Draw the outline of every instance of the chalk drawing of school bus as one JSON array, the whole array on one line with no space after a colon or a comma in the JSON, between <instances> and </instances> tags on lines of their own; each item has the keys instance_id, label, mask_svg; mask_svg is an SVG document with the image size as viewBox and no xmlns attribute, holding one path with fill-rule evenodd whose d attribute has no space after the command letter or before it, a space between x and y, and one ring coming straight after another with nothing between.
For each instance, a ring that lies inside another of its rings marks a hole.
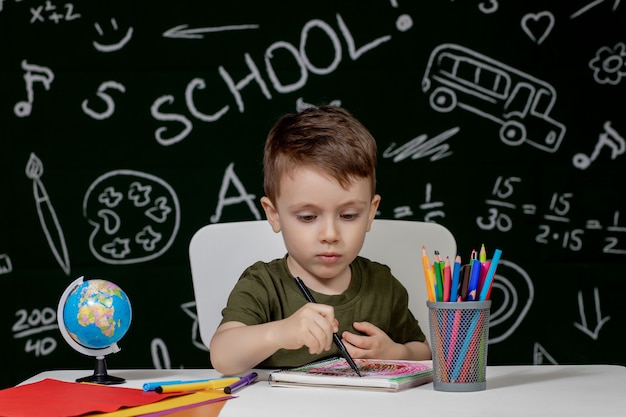
<instances>
[{"instance_id":1,"label":"chalk drawing of school bus","mask_svg":"<svg viewBox=\"0 0 626 417\"><path fill-rule=\"evenodd\" d=\"M500 124L499 138L507 145L516 146L527 143L546 152L553 153L557 151L566 130L564 125L550 118L549 114L556 100L556 91L550 84L462 46L453 44L441 44L432 51L422 82L422 90L429 95L429 103L434 110L441 112L451 112L456 106Z\"/></svg>"}]
</instances>

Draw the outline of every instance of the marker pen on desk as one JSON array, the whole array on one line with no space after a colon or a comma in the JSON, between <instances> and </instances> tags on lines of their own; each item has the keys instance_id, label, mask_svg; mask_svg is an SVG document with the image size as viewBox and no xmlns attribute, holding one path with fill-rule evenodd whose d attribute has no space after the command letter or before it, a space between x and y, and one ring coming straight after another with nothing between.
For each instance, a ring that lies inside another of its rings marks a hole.
<instances>
[{"instance_id":1,"label":"marker pen on desk","mask_svg":"<svg viewBox=\"0 0 626 417\"><path fill-rule=\"evenodd\" d=\"M251 373L240 378L240 380L224 388L224 393L231 394L237 390L253 383L257 379L258 375L256 372L251 372Z\"/></svg>"},{"instance_id":2,"label":"marker pen on desk","mask_svg":"<svg viewBox=\"0 0 626 417\"><path fill-rule=\"evenodd\" d=\"M159 386L154 390L158 393L183 392L186 391L195 391L207 389L217 389L226 387L236 382L241 378L235 377L233 378L226 378L216 379L204 382L190 383L184 384L175 384Z\"/></svg>"},{"instance_id":3,"label":"marker pen on desk","mask_svg":"<svg viewBox=\"0 0 626 417\"><path fill-rule=\"evenodd\" d=\"M342 355L346 360L350 366L355 372L361 378L361 374L356 364L352 358L349 354L345 346L337 334L333 332L333 340L335 344L339 349ZM308 302L315 303L317 302L314 299L306 286L302 280L298 276L295 279L298 286L304 295Z\"/></svg>"},{"instance_id":4,"label":"marker pen on desk","mask_svg":"<svg viewBox=\"0 0 626 417\"><path fill-rule=\"evenodd\" d=\"M166 385L185 384L191 383L206 382L213 379L200 379L196 380L180 380L162 381L143 383L143 391L154 391L157 387Z\"/></svg>"}]
</instances>

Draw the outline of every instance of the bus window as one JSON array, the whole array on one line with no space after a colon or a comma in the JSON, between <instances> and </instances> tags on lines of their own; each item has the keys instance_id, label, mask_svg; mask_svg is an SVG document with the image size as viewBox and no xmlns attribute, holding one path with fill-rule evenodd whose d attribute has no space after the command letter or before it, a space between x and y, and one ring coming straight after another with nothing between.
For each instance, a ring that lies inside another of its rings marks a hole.
<instances>
[{"instance_id":1,"label":"bus window","mask_svg":"<svg viewBox=\"0 0 626 417\"><path fill-rule=\"evenodd\" d=\"M474 65L466 60L459 60L456 73L456 77L462 80L470 82L472 84L476 84L477 79L476 78L476 74L478 67Z\"/></svg>"},{"instance_id":2,"label":"bus window","mask_svg":"<svg viewBox=\"0 0 626 417\"><path fill-rule=\"evenodd\" d=\"M534 92L534 88L528 83L521 82L516 85L514 90L504 106L504 115L506 119L513 117L524 118L528 112Z\"/></svg>"},{"instance_id":3,"label":"bus window","mask_svg":"<svg viewBox=\"0 0 626 417\"><path fill-rule=\"evenodd\" d=\"M493 92L499 96L504 96L506 92L507 84L507 78L498 72L492 71L487 68L480 68L479 71L479 78L477 84L478 84L488 90Z\"/></svg>"},{"instance_id":4,"label":"bus window","mask_svg":"<svg viewBox=\"0 0 626 417\"><path fill-rule=\"evenodd\" d=\"M537 94L533 108L533 110L536 114L543 115L548 115L552 105L553 100L551 94L546 89L542 89L537 92Z\"/></svg>"},{"instance_id":5,"label":"bus window","mask_svg":"<svg viewBox=\"0 0 626 417\"><path fill-rule=\"evenodd\" d=\"M442 72L448 73L450 75L454 75L455 70L454 69L454 68L456 61L450 54L443 54L440 56L439 65L439 70Z\"/></svg>"}]
</instances>

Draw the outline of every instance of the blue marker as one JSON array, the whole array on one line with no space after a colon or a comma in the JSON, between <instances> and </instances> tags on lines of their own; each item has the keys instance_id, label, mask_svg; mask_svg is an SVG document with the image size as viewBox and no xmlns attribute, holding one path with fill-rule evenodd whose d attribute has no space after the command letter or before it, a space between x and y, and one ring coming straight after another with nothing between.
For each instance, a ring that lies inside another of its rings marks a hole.
<instances>
[{"instance_id":1,"label":"blue marker","mask_svg":"<svg viewBox=\"0 0 626 417\"><path fill-rule=\"evenodd\" d=\"M143 384L143 391L154 391L157 387L161 386L179 384L195 383L200 382L205 382L213 380L211 379L200 379L198 380L175 380L155 382L149 382Z\"/></svg>"}]
</instances>

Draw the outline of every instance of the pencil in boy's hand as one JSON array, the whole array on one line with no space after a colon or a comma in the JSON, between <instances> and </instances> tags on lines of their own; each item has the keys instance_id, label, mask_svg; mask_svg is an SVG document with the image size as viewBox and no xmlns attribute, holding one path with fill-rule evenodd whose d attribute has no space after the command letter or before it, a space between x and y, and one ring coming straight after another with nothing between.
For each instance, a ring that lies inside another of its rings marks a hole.
<instances>
[{"instance_id":1,"label":"pencil in boy's hand","mask_svg":"<svg viewBox=\"0 0 626 417\"><path fill-rule=\"evenodd\" d=\"M349 354L345 346L337 334L333 332L333 340L335 344L339 349L342 355L346 360L350 366L360 378L362 376L356 364L352 358ZM308 302L315 303L317 302L315 300L308 289L302 280L298 276L295 279L298 286L304 295Z\"/></svg>"}]
</instances>

